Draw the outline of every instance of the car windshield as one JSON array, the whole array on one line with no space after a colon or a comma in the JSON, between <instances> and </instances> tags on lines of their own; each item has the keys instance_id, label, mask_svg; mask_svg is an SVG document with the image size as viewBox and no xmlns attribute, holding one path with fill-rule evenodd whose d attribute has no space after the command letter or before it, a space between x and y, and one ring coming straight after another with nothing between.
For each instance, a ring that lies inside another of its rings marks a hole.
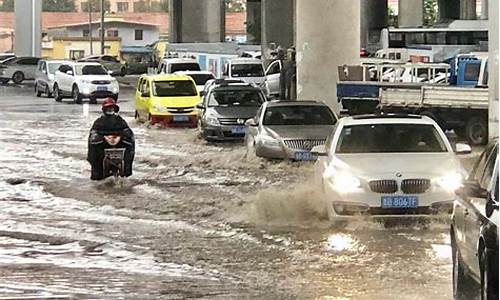
<instances>
[{"instance_id":1,"label":"car windshield","mask_svg":"<svg viewBox=\"0 0 500 300\"><path fill-rule=\"evenodd\" d=\"M61 65L61 63L50 63L46 64L48 65L48 73L51 74L55 74L55 73Z\"/></svg>"},{"instance_id":2,"label":"car windshield","mask_svg":"<svg viewBox=\"0 0 500 300\"><path fill-rule=\"evenodd\" d=\"M261 95L257 90L225 90L223 91L216 91L211 93L209 102L208 106L212 107L221 106L235 106L256 107L260 107L264 100Z\"/></svg>"},{"instance_id":3,"label":"car windshield","mask_svg":"<svg viewBox=\"0 0 500 300\"><path fill-rule=\"evenodd\" d=\"M448 152L445 144L439 133L433 125L413 124L374 124L370 125L361 125L345 126L342 130L336 149L336 153L342 154L353 153L427 153Z\"/></svg>"},{"instance_id":4,"label":"car windshield","mask_svg":"<svg viewBox=\"0 0 500 300\"><path fill-rule=\"evenodd\" d=\"M192 81L188 80L179 80L175 81L154 81L153 86L153 95L159 97L172 97L193 96L197 96L198 94L195 86Z\"/></svg>"},{"instance_id":5,"label":"car windshield","mask_svg":"<svg viewBox=\"0 0 500 300\"><path fill-rule=\"evenodd\" d=\"M201 71L200 67L198 63L173 63L172 65L171 63L171 68L170 72L173 73L179 71Z\"/></svg>"},{"instance_id":6,"label":"car windshield","mask_svg":"<svg viewBox=\"0 0 500 300\"><path fill-rule=\"evenodd\" d=\"M288 125L334 125L336 122L334 115L328 107L324 106L290 105L292 106L283 106L271 107L266 110L264 117L263 125L273 126Z\"/></svg>"},{"instance_id":7,"label":"car windshield","mask_svg":"<svg viewBox=\"0 0 500 300\"><path fill-rule=\"evenodd\" d=\"M100 65L76 65L75 67L77 76L78 75L106 75L108 74L106 70Z\"/></svg>"},{"instance_id":8,"label":"car windshield","mask_svg":"<svg viewBox=\"0 0 500 300\"><path fill-rule=\"evenodd\" d=\"M264 76L264 70L262 65L261 64L257 64L253 63L255 64L233 64L231 67L231 76L234 77L260 77Z\"/></svg>"},{"instance_id":9,"label":"car windshield","mask_svg":"<svg viewBox=\"0 0 500 300\"><path fill-rule=\"evenodd\" d=\"M208 80L216 78L211 74L188 74L188 76L189 76L195 81L196 85L205 85Z\"/></svg>"}]
</instances>

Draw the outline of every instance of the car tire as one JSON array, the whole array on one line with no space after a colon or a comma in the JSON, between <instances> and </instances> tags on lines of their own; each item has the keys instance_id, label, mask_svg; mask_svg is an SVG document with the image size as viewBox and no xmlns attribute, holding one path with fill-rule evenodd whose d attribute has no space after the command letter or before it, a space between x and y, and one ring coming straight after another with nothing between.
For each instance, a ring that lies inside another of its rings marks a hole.
<instances>
[{"instance_id":1,"label":"car tire","mask_svg":"<svg viewBox=\"0 0 500 300\"><path fill-rule=\"evenodd\" d=\"M56 102L61 102L62 100L61 90L59 88L57 84L55 84L54 87L54 91L53 95Z\"/></svg>"},{"instance_id":2,"label":"car tire","mask_svg":"<svg viewBox=\"0 0 500 300\"><path fill-rule=\"evenodd\" d=\"M120 70L120 76L123 77L127 75L127 69L124 67L123 66Z\"/></svg>"},{"instance_id":3,"label":"car tire","mask_svg":"<svg viewBox=\"0 0 500 300\"><path fill-rule=\"evenodd\" d=\"M38 84L35 84L35 89L34 87L35 91L36 97L41 97L42 93L42 91L40 91L39 86Z\"/></svg>"},{"instance_id":4,"label":"car tire","mask_svg":"<svg viewBox=\"0 0 500 300\"><path fill-rule=\"evenodd\" d=\"M488 254L485 250L481 256L481 262L480 266L481 272L481 300L497 300L499 296L498 291L498 270L496 275L495 272L495 267L498 267L498 259L492 259L492 255Z\"/></svg>"},{"instance_id":5,"label":"car tire","mask_svg":"<svg viewBox=\"0 0 500 300\"><path fill-rule=\"evenodd\" d=\"M79 91L78 87L75 85L72 90L72 95L73 99L76 104L82 104L82 96Z\"/></svg>"},{"instance_id":6,"label":"car tire","mask_svg":"<svg viewBox=\"0 0 500 300\"><path fill-rule=\"evenodd\" d=\"M12 77L12 81L16 84L19 84L23 82L25 78L23 73L18 71L14 73Z\"/></svg>"},{"instance_id":7,"label":"car tire","mask_svg":"<svg viewBox=\"0 0 500 300\"><path fill-rule=\"evenodd\" d=\"M48 84L45 89L45 92L44 92L48 98L52 97L52 93L51 95Z\"/></svg>"},{"instance_id":8,"label":"car tire","mask_svg":"<svg viewBox=\"0 0 500 300\"><path fill-rule=\"evenodd\" d=\"M483 118L477 116L471 118L468 120L465 128L467 140L473 145L483 145L487 143L488 139L488 126L487 121Z\"/></svg>"},{"instance_id":9,"label":"car tire","mask_svg":"<svg viewBox=\"0 0 500 300\"><path fill-rule=\"evenodd\" d=\"M460 253L453 236L452 237L452 247L453 271L452 275L453 283L453 295L455 300L466 300L470 299L469 295L471 288L471 280L466 273Z\"/></svg>"}]
</instances>

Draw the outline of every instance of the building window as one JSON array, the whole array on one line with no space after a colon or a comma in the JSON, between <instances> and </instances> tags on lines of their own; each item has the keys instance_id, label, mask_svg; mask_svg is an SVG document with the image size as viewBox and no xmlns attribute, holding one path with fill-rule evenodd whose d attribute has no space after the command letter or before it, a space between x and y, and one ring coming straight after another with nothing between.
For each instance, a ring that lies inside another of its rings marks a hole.
<instances>
[{"instance_id":1,"label":"building window","mask_svg":"<svg viewBox=\"0 0 500 300\"><path fill-rule=\"evenodd\" d=\"M83 29L83 37L89 37L90 33L89 35L90 32L89 29Z\"/></svg>"},{"instance_id":2,"label":"building window","mask_svg":"<svg viewBox=\"0 0 500 300\"><path fill-rule=\"evenodd\" d=\"M135 40L143 40L143 30L139 29L136 29L135 32Z\"/></svg>"},{"instance_id":3,"label":"building window","mask_svg":"<svg viewBox=\"0 0 500 300\"><path fill-rule=\"evenodd\" d=\"M118 34L118 30L116 29L110 29L108 30L107 31L107 36L110 37L116 37L120 36Z\"/></svg>"},{"instance_id":4,"label":"building window","mask_svg":"<svg viewBox=\"0 0 500 300\"><path fill-rule=\"evenodd\" d=\"M129 8L129 3L127 2L117 2L117 11L120 12L128 12Z\"/></svg>"},{"instance_id":5,"label":"building window","mask_svg":"<svg viewBox=\"0 0 500 300\"><path fill-rule=\"evenodd\" d=\"M72 60L77 60L83 58L85 54L85 51L83 50L70 50L69 53L69 58Z\"/></svg>"}]
</instances>

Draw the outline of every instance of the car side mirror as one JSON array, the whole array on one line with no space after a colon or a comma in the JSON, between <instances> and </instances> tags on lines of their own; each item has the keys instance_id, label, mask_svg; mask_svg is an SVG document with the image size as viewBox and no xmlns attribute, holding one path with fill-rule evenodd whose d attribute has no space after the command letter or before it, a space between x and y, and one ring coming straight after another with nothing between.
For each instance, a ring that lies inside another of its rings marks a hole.
<instances>
[{"instance_id":1,"label":"car side mirror","mask_svg":"<svg viewBox=\"0 0 500 300\"><path fill-rule=\"evenodd\" d=\"M251 118L253 119L249 119L245 122L245 126L250 127L256 127L257 125L256 121L254 120L256 119Z\"/></svg>"},{"instance_id":2,"label":"car side mirror","mask_svg":"<svg viewBox=\"0 0 500 300\"><path fill-rule=\"evenodd\" d=\"M455 153L459 155L463 155L472 153L472 149L470 145L463 143L457 143L455 147Z\"/></svg>"},{"instance_id":3,"label":"car side mirror","mask_svg":"<svg viewBox=\"0 0 500 300\"><path fill-rule=\"evenodd\" d=\"M199 92L200 96L200 97L204 97L206 94L206 92L205 91L201 91Z\"/></svg>"},{"instance_id":4,"label":"car side mirror","mask_svg":"<svg viewBox=\"0 0 500 300\"><path fill-rule=\"evenodd\" d=\"M201 103L197 105L196 104L196 108L202 110L206 109L205 108L205 105Z\"/></svg>"},{"instance_id":5,"label":"car side mirror","mask_svg":"<svg viewBox=\"0 0 500 300\"><path fill-rule=\"evenodd\" d=\"M326 146L324 145L317 145L319 146L314 146L311 151L311 153L314 155L321 156L325 156L329 155L327 153Z\"/></svg>"},{"instance_id":6,"label":"car side mirror","mask_svg":"<svg viewBox=\"0 0 500 300\"><path fill-rule=\"evenodd\" d=\"M150 92L143 92L142 94L141 92L141 97L150 97Z\"/></svg>"}]
</instances>

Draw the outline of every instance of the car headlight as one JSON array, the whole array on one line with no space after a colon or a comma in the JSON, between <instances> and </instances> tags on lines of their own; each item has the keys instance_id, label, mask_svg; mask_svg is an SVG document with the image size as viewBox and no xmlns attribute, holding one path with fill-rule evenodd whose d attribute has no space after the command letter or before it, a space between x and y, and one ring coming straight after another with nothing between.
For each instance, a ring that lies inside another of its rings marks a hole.
<instances>
[{"instance_id":1,"label":"car headlight","mask_svg":"<svg viewBox=\"0 0 500 300\"><path fill-rule=\"evenodd\" d=\"M205 118L205 123L206 121L207 125L213 126L217 126L220 125L219 121L217 117L213 115L207 115Z\"/></svg>"},{"instance_id":2,"label":"car headlight","mask_svg":"<svg viewBox=\"0 0 500 300\"><path fill-rule=\"evenodd\" d=\"M154 105L153 108L155 111L160 112L167 112L168 110L168 108L163 106L158 105Z\"/></svg>"},{"instance_id":3,"label":"car headlight","mask_svg":"<svg viewBox=\"0 0 500 300\"><path fill-rule=\"evenodd\" d=\"M346 172L338 172L340 173L336 173L329 177L330 181L332 184L334 189L342 193L348 193L353 192L360 188L361 184L360 180L358 178L351 174Z\"/></svg>"},{"instance_id":4,"label":"car headlight","mask_svg":"<svg viewBox=\"0 0 500 300\"><path fill-rule=\"evenodd\" d=\"M91 84L91 80L83 79L82 78L81 83L86 84Z\"/></svg>"},{"instance_id":5,"label":"car headlight","mask_svg":"<svg viewBox=\"0 0 500 300\"><path fill-rule=\"evenodd\" d=\"M281 148L280 142L276 139L269 136L264 136L266 135L262 136L261 137L261 141L263 146L274 148Z\"/></svg>"},{"instance_id":6,"label":"car headlight","mask_svg":"<svg viewBox=\"0 0 500 300\"><path fill-rule=\"evenodd\" d=\"M450 192L454 192L462 186L462 183L463 179L461 174L459 173L450 173L446 175L435 179L435 182L444 189Z\"/></svg>"}]
</instances>

